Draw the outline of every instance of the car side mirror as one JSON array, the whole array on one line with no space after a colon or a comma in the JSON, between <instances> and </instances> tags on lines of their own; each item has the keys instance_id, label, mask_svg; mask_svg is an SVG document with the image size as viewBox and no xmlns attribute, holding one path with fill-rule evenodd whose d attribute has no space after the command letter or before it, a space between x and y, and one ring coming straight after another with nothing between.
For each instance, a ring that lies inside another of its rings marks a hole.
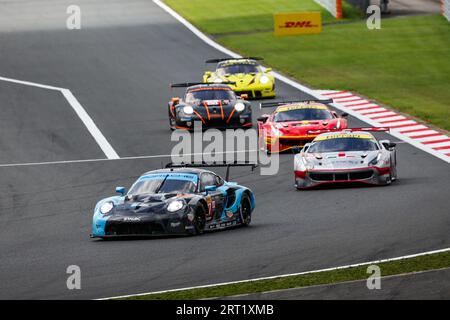
<instances>
[{"instance_id":1,"label":"car side mirror","mask_svg":"<svg viewBox=\"0 0 450 320\"><path fill-rule=\"evenodd\" d=\"M173 97L171 100L172 104L175 105L179 104L180 100L180 98L178 97Z\"/></svg>"},{"instance_id":2,"label":"car side mirror","mask_svg":"<svg viewBox=\"0 0 450 320\"><path fill-rule=\"evenodd\" d=\"M348 113L345 112L340 115L342 116L340 117L345 118L349 116Z\"/></svg>"},{"instance_id":3,"label":"car side mirror","mask_svg":"<svg viewBox=\"0 0 450 320\"><path fill-rule=\"evenodd\" d=\"M305 151L313 144L309 142L310 143L306 143L301 150L305 150Z\"/></svg>"},{"instance_id":4,"label":"car side mirror","mask_svg":"<svg viewBox=\"0 0 450 320\"><path fill-rule=\"evenodd\" d=\"M240 99L244 100L248 100L248 94L241 94L240 97Z\"/></svg>"},{"instance_id":5,"label":"car side mirror","mask_svg":"<svg viewBox=\"0 0 450 320\"><path fill-rule=\"evenodd\" d=\"M213 192L217 190L217 186L213 185L209 185L211 186L206 186L205 189L206 193Z\"/></svg>"},{"instance_id":6,"label":"car side mirror","mask_svg":"<svg viewBox=\"0 0 450 320\"><path fill-rule=\"evenodd\" d=\"M212 74L212 72L210 71L206 71L204 74L205 77L207 78L211 76Z\"/></svg>"},{"instance_id":7,"label":"car side mirror","mask_svg":"<svg viewBox=\"0 0 450 320\"><path fill-rule=\"evenodd\" d=\"M297 154L301 152L302 148L299 147L299 146L295 146L291 148L292 153Z\"/></svg>"},{"instance_id":8,"label":"car side mirror","mask_svg":"<svg viewBox=\"0 0 450 320\"><path fill-rule=\"evenodd\" d=\"M126 189L123 187L116 187L115 191L123 196L125 195Z\"/></svg>"},{"instance_id":9,"label":"car side mirror","mask_svg":"<svg viewBox=\"0 0 450 320\"><path fill-rule=\"evenodd\" d=\"M268 73L272 71L272 68L269 68L265 69L265 72Z\"/></svg>"},{"instance_id":10,"label":"car side mirror","mask_svg":"<svg viewBox=\"0 0 450 320\"><path fill-rule=\"evenodd\" d=\"M270 116L264 115L263 115L257 118L258 123L259 122L261 122L265 123L269 117Z\"/></svg>"},{"instance_id":11,"label":"car side mirror","mask_svg":"<svg viewBox=\"0 0 450 320\"><path fill-rule=\"evenodd\" d=\"M390 150L396 147L396 143L392 142L391 142L388 140L383 140L379 142L387 149Z\"/></svg>"}]
</instances>

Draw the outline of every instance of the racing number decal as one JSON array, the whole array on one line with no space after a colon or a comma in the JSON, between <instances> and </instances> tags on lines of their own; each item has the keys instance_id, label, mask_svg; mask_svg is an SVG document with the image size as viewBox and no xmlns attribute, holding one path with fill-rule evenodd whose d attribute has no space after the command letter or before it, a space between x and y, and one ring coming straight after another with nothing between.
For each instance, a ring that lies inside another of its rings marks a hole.
<instances>
[{"instance_id":1,"label":"racing number decal","mask_svg":"<svg viewBox=\"0 0 450 320\"><path fill-rule=\"evenodd\" d=\"M215 201L213 201L211 196L208 196L206 200L207 200L208 211L207 216L208 219L212 219L214 217L215 209Z\"/></svg>"}]
</instances>

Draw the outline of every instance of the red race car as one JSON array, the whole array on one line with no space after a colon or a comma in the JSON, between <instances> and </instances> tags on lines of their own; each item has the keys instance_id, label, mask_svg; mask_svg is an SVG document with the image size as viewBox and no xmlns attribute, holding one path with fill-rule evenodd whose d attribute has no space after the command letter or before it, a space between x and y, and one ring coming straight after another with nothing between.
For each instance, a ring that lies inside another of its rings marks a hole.
<instances>
[{"instance_id":1,"label":"red race car","mask_svg":"<svg viewBox=\"0 0 450 320\"><path fill-rule=\"evenodd\" d=\"M277 107L271 115L265 114L257 119L258 129L259 134L260 148L268 152L282 152L290 149L294 147L301 147L305 144L313 140L318 134L310 131L323 130L339 131L348 128L346 117L346 113L339 115L334 111L329 109L328 104L332 103L332 100L300 100L296 101L270 102L260 104L260 108Z\"/></svg>"}]
</instances>

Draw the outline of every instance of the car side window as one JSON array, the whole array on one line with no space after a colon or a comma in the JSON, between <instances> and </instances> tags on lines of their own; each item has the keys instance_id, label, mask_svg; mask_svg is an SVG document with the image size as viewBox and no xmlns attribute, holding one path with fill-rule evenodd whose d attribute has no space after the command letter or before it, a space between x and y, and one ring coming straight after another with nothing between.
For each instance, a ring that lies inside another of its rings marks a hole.
<instances>
[{"instance_id":1,"label":"car side window","mask_svg":"<svg viewBox=\"0 0 450 320\"><path fill-rule=\"evenodd\" d=\"M215 176L216 180L216 186L222 186L224 184L224 180L220 177L219 176Z\"/></svg>"},{"instance_id":2,"label":"car side window","mask_svg":"<svg viewBox=\"0 0 450 320\"><path fill-rule=\"evenodd\" d=\"M204 192L206 186L211 186L216 185L216 176L210 173L204 173L201 175L200 190L202 192Z\"/></svg>"}]
</instances>

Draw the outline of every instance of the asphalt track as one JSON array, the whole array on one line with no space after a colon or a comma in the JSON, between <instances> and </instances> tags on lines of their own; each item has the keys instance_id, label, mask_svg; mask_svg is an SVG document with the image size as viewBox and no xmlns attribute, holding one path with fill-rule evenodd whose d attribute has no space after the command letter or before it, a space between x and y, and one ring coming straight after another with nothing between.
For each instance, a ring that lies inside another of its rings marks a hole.
<instances>
[{"instance_id":1,"label":"asphalt track","mask_svg":"<svg viewBox=\"0 0 450 320\"><path fill-rule=\"evenodd\" d=\"M251 227L207 234L199 237L120 241L96 241L89 239L92 209L97 200L113 194L115 185L128 185L144 171L160 167L167 159L161 158L0 168L0 299L57 299L98 298L298 272L411 254L450 246L449 184L450 174L448 164L407 144L398 144L399 181L392 186L375 188L344 188L298 192L293 188L292 155L282 155L280 171L276 176L264 176L244 170L236 170L232 178L254 190L258 205ZM167 88L170 82L198 80L205 68L204 59L224 56L206 45L183 26L150 1L138 0L124 1L77 1L82 10L82 30L66 30L67 7L72 1L0 1L0 76L69 88L83 106L120 157L169 154L172 146L165 104L174 93ZM0 81L0 164L104 158L104 154L66 101L56 92ZM66 268L70 265L81 266L82 290L68 290ZM279 82L278 90L280 97L301 97L306 95ZM349 119L352 126L363 125L357 119ZM255 107L254 122L259 112Z\"/></svg>"}]
</instances>

